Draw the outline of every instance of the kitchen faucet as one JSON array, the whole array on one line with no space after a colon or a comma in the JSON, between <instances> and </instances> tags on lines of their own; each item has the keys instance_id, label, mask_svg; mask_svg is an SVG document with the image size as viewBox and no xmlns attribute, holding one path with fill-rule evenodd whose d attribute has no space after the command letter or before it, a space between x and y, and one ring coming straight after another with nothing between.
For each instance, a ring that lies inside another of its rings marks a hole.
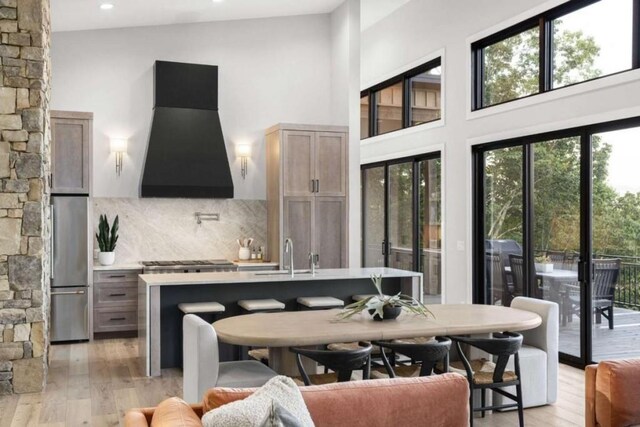
<instances>
[{"instance_id":1,"label":"kitchen faucet","mask_svg":"<svg viewBox=\"0 0 640 427\"><path fill-rule=\"evenodd\" d=\"M284 251L285 254L289 253L289 261L290 277L294 279L294 271L293 250L293 242L291 238L286 238L285 242Z\"/></svg>"}]
</instances>

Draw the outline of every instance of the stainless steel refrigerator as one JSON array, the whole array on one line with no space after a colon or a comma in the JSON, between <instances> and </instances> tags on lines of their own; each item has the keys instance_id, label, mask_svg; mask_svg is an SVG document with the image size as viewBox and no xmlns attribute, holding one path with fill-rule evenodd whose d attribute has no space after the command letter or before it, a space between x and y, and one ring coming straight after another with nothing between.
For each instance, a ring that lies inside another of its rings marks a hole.
<instances>
[{"instance_id":1,"label":"stainless steel refrigerator","mask_svg":"<svg viewBox=\"0 0 640 427\"><path fill-rule=\"evenodd\" d=\"M51 342L89 340L89 247L89 229L88 225L89 215L89 198L85 196L52 196L51 216L52 224L51 307Z\"/></svg>"}]
</instances>

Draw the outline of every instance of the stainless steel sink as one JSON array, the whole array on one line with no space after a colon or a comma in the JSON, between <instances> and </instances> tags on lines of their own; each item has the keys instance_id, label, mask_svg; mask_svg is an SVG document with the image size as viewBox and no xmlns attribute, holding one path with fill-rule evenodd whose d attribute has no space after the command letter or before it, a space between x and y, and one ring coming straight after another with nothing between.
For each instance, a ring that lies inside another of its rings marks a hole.
<instances>
[{"instance_id":1,"label":"stainless steel sink","mask_svg":"<svg viewBox=\"0 0 640 427\"><path fill-rule=\"evenodd\" d=\"M291 272L283 270L278 270L276 271L272 271L258 272L254 274L257 276L290 276ZM303 275L307 274L311 274L311 270L294 270L294 275L298 275L299 274Z\"/></svg>"}]
</instances>

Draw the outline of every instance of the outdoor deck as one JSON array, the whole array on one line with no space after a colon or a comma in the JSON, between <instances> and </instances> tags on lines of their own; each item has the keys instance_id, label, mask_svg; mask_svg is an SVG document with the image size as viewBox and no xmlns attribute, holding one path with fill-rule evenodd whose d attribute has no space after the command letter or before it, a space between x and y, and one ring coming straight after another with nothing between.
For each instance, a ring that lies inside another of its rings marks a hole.
<instances>
[{"instance_id":1,"label":"outdoor deck","mask_svg":"<svg viewBox=\"0 0 640 427\"><path fill-rule=\"evenodd\" d=\"M608 359L618 359L640 357L640 311L636 311L617 307L614 310L614 330L608 329L607 321L603 318L601 324L594 324L593 333L593 360L598 361ZM572 321L565 326L561 326L559 340L560 351L569 354L579 356L580 348L580 319L574 315Z\"/></svg>"}]
</instances>

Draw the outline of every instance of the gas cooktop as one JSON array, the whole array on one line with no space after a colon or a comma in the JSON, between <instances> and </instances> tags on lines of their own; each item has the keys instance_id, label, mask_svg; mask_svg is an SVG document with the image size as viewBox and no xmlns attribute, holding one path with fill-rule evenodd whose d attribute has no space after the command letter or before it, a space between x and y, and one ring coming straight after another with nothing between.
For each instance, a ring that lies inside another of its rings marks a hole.
<instances>
[{"instance_id":1,"label":"gas cooktop","mask_svg":"<svg viewBox=\"0 0 640 427\"><path fill-rule=\"evenodd\" d=\"M230 266L235 264L227 260L223 259L219 259L215 260L187 260L171 261L173 260L165 261L144 261L140 263L146 267L176 267L189 266L187 267L196 266Z\"/></svg>"}]
</instances>

